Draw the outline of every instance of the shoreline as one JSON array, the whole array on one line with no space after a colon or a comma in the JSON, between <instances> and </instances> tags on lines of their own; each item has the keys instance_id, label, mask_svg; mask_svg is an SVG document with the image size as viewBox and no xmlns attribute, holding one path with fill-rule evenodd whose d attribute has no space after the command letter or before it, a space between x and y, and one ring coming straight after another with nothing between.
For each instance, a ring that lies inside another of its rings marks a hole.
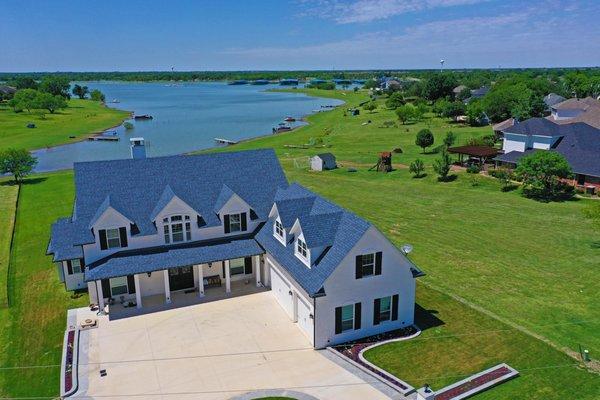
<instances>
[{"instance_id":1,"label":"shoreline","mask_svg":"<svg viewBox=\"0 0 600 400\"><path fill-rule=\"evenodd\" d=\"M180 153L180 155L186 155L197 154L211 151L216 149L233 148L237 145L258 139L269 137L275 135L283 135L295 132L299 129L310 125L309 117L324 112L330 112L348 103L344 100L332 95L339 91L331 90L330 93L312 93L308 92L302 88L298 89L282 88L270 88L262 91L266 93L272 92L295 93L315 98L320 98L326 100L332 100L341 101L341 103L330 108L325 108L321 111L317 112L310 112L301 116L298 120L305 123L299 126L294 127L289 131L276 134L266 132L250 137L238 140L236 144L222 146L214 145L207 147L200 148ZM122 119L120 123L104 129L100 131L92 132L84 135L74 140L62 144L31 150L29 152L43 151L88 140L88 138L101 135L108 130L120 127L124 122L132 117L135 112L113 108L120 111L129 112L128 116ZM66 168L38 171L34 171L33 174L41 174L73 170L73 166ZM106 103L102 103L104 107L109 108ZM331 97L326 95L331 93ZM148 82L139 82L143 84Z\"/></svg>"}]
</instances>

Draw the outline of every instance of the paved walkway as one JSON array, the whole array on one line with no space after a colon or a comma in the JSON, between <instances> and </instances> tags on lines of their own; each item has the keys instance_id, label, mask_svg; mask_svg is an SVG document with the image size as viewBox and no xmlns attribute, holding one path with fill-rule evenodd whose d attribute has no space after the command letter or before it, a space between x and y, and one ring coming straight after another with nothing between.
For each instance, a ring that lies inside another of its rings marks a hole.
<instances>
[{"instance_id":1,"label":"paved walkway","mask_svg":"<svg viewBox=\"0 0 600 400\"><path fill-rule=\"evenodd\" d=\"M79 373L80 387L74 397L110 399L189 399L226 400L251 392L265 390L279 390L302 393L323 400L355 399L384 400L392 398L376 388L380 383L366 374L361 375L325 356L323 352L313 350L301 330L292 323L268 291L250 295L111 321L105 316L100 319L98 328L81 332L80 361ZM106 370L106 376L100 377L100 370Z\"/></svg>"}]
</instances>

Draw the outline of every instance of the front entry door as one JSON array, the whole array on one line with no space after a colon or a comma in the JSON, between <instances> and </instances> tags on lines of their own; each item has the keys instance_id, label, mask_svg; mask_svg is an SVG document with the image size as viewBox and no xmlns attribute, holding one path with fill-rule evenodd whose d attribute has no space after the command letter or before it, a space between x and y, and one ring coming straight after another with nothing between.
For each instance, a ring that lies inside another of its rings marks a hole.
<instances>
[{"instance_id":1,"label":"front entry door","mask_svg":"<svg viewBox=\"0 0 600 400\"><path fill-rule=\"evenodd\" d=\"M173 268L169 269L169 278L170 290L174 291L186 289L194 287L194 281L193 270L191 266L187 267Z\"/></svg>"}]
</instances>

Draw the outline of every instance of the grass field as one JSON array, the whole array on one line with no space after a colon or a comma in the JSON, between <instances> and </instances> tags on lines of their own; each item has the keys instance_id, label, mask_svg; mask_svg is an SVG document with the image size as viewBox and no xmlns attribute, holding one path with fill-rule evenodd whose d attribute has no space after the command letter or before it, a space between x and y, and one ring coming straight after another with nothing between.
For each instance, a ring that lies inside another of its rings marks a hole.
<instances>
[{"instance_id":1,"label":"grass field","mask_svg":"<svg viewBox=\"0 0 600 400\"><path fill-rule=\"evenodd\" d=\"M593 358L600 352L599 324L598 269L600 262L600 229L584 214L592 200L542 204L523 198L518 192L502 193L496 180L480 177L474 187L471 175L460 173L454 182L437 183L429 165L438 155L422 155L414 143L414 131L431 124L438 144L448 128L456 132L460 143L471 136L489 133L489 128L462 128L436 119L400 128L379 128L380 123L393 118L392 112L381 109L356 117L342 117L343 109L310 117L311 125L288 134L267 137L228 148L232 150L274 146L290 181L297 181L337 202L371 221L397 244L410 243L416 248L410 257L427 273L419 285L417 302L432 311L445 325L423 331L423 339L380 350L376 362L415 384L421 384L424 377L437 388L500 360L522 369L521 377L479 396L486 399L524 398L540 400L566 398L575 394L589 400L600 390L600 378L572 366L576 361L532 336L524 334L450 297L458 296L544 338L557 346L575 350L580 343L589 348ZM13 307L0 311L0 366L47 365L52 367L18 370L0 370L0 396L54 396L58 391L60 352L67 308L85 305L88 297L72 298L59 282L50 258L44 255L51 223L58 217L71 214L73 193L72 171L33 176L21 189L9 289ZM295 168L293 159L311 155L324 150L333 152L342 164L358 166L358 173L348 173L344 168L322 174ZM366 167L375 163L378 151L389 149L400 146L405 153L393 157L399 169L389 174L369 172ZM428 166L428 177L414 180L402 165L421 157ZM323 137L329 148L288 149L283 144L306 144L311 137ZM351 104L364 100L364 94L335 94ZM445 341L443 337L466 333L478 334L454 337ZM478 335L488 330L498 330L497 334ZM370 118L371 124L361 125ZM430 288L440 288L444 294Z\"/></svg>"},{"instance_id":2,"label":"grass field","mask_svg":"<svg viewBox=\"0 0 600 400\"><path fill-rule=\"evenodd\" d=\"M58 111L54 114L45 113L44 119L34 112L30 113L26 112L16 113L5 104L0 104L0 150L12 147L30 150L53 146L79 140L93 133L100 132L110 127L118 125L128 116L129 112L108 108L98 102L88 100L70 99L68 108ZM25 126L30 123L34 123L37 127L31 130Z\"/></svg>"},{"instance_id":3,"label":"grass field","mask_svg":"<svg viewBox=\"0 0 600 400\"><path fill-rule=\"evenodd\" d=\"M558 400L568 398L576 387L578 399L596 399L600 389L600 379L597 375L585 371L570 357L533 338L454 300L438 291L419 285L417 291L418 304L426 310L432 310L432 314L426 313L416 320L420 326L431 326L414 339L380 346L366 352L366 358L405 380L417 388L429 383L435 391L477 372L504 362L519 370L520 376L475 397L479 400L530 399Z\"/></svg>"},{"instance_id":4,"label":"grass field","mask_svg":"<svg viewBox=\"0 0 600 400\"><path fill-rule=\"evenodd\" d=\"M0 366L47 365L59 365L67 309L87 305L87 295L75 298L65 290L63 284L59 282L56 270L49 257L45 256L51 224L57 217L70 215L74 191L71 171L49 175L38 175L29 179L21 188L15 231L13 258L9 279L9 295L11 299L11 306L7 309L0 309ZM44 368L8 370L0 370L0 397L57 396L59 387L59 367L53 366Z\"/></svg>"},{"instance_id":5,"label":"grass field","mask_svg":"<svg viewBox=\"0 0 600 400\"><path fill-rule=\"evenodd\" d=\"M10 182L3 180L0 184L0 273L0 308L8 306L7 289L7 279L10 250L10 244L12 236L17 199L19 186L10 184Z\"/></svg>"}]
</instances>

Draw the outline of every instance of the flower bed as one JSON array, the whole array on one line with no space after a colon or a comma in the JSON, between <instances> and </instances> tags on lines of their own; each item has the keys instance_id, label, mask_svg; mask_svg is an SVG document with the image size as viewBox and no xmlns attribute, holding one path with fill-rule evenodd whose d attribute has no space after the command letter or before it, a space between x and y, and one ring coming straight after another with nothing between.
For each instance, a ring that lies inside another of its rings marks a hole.
<instances>
[{"instance_id":1,"label":"flower bed","mask_svg":"<svg viewBox=\"0 0 600 400\"><path fill-rule=\"evenodd\" d=\"M399 388L405 392L413 389L406 384L406 383L365 361L361 356L361 352L367 348L384 342L411 337L415 335L419 332L414 325L380 334L371 336L355 341L349 342L333 347L338 352L384 380Z\"/></svg>"},{"instance_id":2,"label":"flower bed","mask_svg":"<svg viewBox=\"0 0 600 400\"><path fill-rule=\"evenodd\" d=\"M67 394L73 389L73 366L74 350L75 332L76 331L72 330L68 332L67 338L64 374L64 389Z\"/></svg>"},{"instance_id":3,"label":"flower bed","mask_svg":"<svg viewBox=\"0 0 600 400\"><path fill-rule=\"evenodd\" d=\"M493 369L469 379L458 385L447 389L443 389L435 394L435 400L449 400L468 397L464 395L469 392L478 392L490 386L489 384L494 381L507 379L515 375L515 371L504 365L500 365Z\"/></svg>"}]
</instances>

